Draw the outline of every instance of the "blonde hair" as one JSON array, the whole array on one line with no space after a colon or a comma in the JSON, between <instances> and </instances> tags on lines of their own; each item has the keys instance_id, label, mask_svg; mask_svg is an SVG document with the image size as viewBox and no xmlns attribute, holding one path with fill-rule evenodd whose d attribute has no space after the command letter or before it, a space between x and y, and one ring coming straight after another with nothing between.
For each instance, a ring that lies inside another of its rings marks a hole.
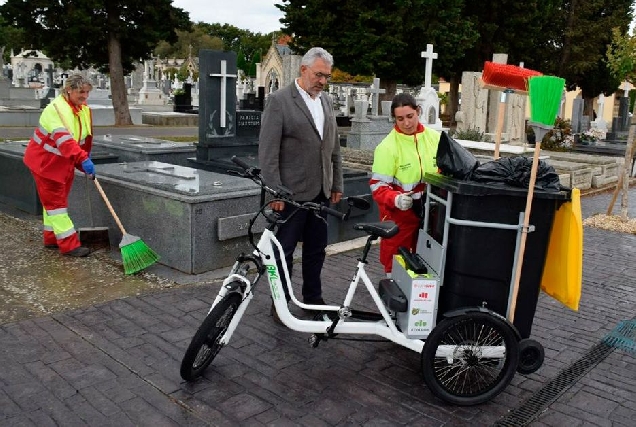
<instances>
[{"instance_id":1,"label":"blonde hair","mask_svg":"<svg viewBox=\"0 0 636 427\"><path fill-rule=\"evenodd\" d=\"M80 74L74 74L69 76L65 82L64 87L67 91L73 89L80 89L87 85L92 90L92 83L85 77Z\"/></svg>"}]
</instances>

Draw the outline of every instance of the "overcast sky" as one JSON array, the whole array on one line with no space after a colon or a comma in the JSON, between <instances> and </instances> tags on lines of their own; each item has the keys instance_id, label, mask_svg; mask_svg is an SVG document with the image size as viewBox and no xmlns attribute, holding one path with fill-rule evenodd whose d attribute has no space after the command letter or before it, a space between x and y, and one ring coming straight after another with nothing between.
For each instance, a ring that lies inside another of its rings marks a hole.
<instances>
[{"instance_id":1,"label":"overcast sky","mask_svg":"<svg viewBox=\"0 0 636 427\"><path fill-rule=\"evenodd\" d=\"M173 0L173 6L183 9L190 14L190 21L195 22L230 24L241 29L249 30L253 32L268 33L274 31L279 31L281 26L279 19L283 17L283 13L273 5L277 3L283 4L281 0Z\"/></svg>"},{"instance_id":2,"label":"overcast sky","mask_svg":"<svg viewBox=\"0 0 636 427\"><path fill-rule=\"evenodd\" d=\"M239 28L249 30L255 33L258 32L265 34L274 31L279 31L281 26L279 19L283 17L283 13L273 5L277 3L283 4L281 0L173 0L173 6L183 9L189 13L191 22L220 23L222 24L227 23ZM0 0L0 5L5 3L7 0Z\"/></svg>"}]
</instances>

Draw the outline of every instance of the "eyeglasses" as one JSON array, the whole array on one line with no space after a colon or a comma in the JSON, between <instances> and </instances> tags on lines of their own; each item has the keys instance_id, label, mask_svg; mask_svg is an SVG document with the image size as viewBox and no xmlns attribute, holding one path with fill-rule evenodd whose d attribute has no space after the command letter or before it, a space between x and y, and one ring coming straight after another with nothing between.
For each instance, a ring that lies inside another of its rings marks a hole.
<instances>
[{"instance_id":1,"label":"eyeglasses","mask_svg":"<svg viewBox=\"0 0 636 427\"><path fill-rule=\"evenodd\" d=\"M325 74L321 72L314 72L312 68L308 66L307 66L312 72L316 78L320 80L324 78L324 79L328 81L332 78L332 74Z\"/></svg>"}]
</instances>

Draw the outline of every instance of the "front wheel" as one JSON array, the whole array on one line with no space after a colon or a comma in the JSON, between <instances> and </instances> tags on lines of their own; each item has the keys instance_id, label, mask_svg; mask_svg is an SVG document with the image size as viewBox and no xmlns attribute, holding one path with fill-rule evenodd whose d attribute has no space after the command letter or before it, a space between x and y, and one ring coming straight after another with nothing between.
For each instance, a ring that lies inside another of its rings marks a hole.
<instances>
[{"instance_id":1,"label":"front wheel","mask_svg":"<svg viewBox=\"0 0 636 427\"><path fill-rule=\"evenodd\" d=\"M511 381L515 373L519 358L519 349L516 335L511 327L501 318L493 314L478 312L473 312L445 319L436 326L426 340L422 355L422 369L425 382L434 395L449 403L462 406L476 405L489 401L501 392Z\"/></svg>"},{"instance_id":2,"label":"front wheel","mask_svg":"<svg viewBox=\"0 0 636 427\"><path fill-rule=\"evenodd\" d=\"M181 377L187 381L192 381L201 375L213 360L223 346L221 340L227 330L230 323L242 301L241 295L233 292L228 294L219 301L213 308L207 316L195 334L184 356L181 364L180 373Z\"/></svg>"}]
</instances>

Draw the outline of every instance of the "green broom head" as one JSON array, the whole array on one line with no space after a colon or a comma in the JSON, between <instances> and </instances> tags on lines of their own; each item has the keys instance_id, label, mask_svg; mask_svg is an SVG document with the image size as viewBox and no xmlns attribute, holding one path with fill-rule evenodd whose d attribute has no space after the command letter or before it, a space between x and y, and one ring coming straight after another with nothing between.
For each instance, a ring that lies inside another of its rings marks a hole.
<instances>
[{"instance_id":1,"label":"green broom head","mask_svg":"<svg viewBox=\"0 0 636 427\"><path fill-rule=\"evenodd\" d=\"M530 78L528 83L531 112L530 124L533 128L537 137L537 141L541 141L546 133L553 128L558 113L565 84L565 79L554 76L536 76Z\"/></svg>"},{"instance_id":2,"label":"green broom head","mask_svg":"<svg viewBox=\"0 0 636 427\"><path fill-rule=\"evenodd\" d=\"M138 237L129 235L125 235L120 244L120 247L125 274L128 275L138 272L152 265L157 262L159 258L158 254L149 247Z\"/></svg>"}]
</instances>

